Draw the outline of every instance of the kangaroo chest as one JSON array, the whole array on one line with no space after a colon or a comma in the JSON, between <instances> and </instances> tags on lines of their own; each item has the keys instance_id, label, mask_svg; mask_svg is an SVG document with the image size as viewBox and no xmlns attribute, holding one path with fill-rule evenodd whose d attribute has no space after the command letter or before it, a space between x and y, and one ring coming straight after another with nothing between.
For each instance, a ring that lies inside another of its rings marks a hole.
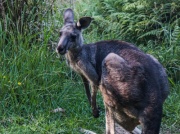
<instances>
[{"instance_id":1,"label":"kangaroo chest","mask_svg":"<svg viewBox=\"0 0 180 134\"><path fill-rule=\"evenodd\" d=\"M85 46L80 49L75 50L71 51L70 51L65 55L67 64L69 64L67 65L71 67L69 68L71 68L75 71L79 73L81 73L82 66L83 64L84 68L89 68L89 64L91 64L91 67L92 65L95 70L96 66L96 46ZM80 62L81 62L81 64L77 63Z\"/></svg>"},{"instance_id":2,"label":"kangaroo chest","mask_svg":"<svg viewBox=\"0 0 180 134\"><path fill-rule=\"evenodd\" d=\"M80 70L77 64L78 60L77 56L72 55L72 54L69 53L65 55L66 59L66 62L69 67L75 71L75 72L80 73Z\"/></svg>"}]
</instances>

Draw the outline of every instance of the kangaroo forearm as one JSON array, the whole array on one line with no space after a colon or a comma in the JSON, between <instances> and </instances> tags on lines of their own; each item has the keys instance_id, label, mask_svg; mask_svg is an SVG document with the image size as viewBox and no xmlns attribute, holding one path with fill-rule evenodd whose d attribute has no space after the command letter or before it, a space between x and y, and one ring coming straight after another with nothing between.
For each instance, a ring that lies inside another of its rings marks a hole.
<instances>
[{"instance_id":1,"label":"kangaroo forearm","mask_svg":"<svg viewBox=\"0 0 180 134\"><path fill-rule=\"evenodd\" d=\"M88 100L91 106L91 95L90 91L89 84L88 80L82 75L81 75L85 89Z\"/></svg>"},{"instance_id":2,"label":"kangaroo forearm","mask_svg":"<svg viewBox=\"0 0 180 134\"><path fill-rule=\"evenodd\" d=\"M80 60L82 61L78 61L78 65L81 75L82 75L92 84L90 85L94 85L98 86L99 84L99 77L95 69L92 65L93 64L88 63L90 62L84 61Z\"/></svg>"},{"instance_id":3,"label":"kangaroo forearm","mask_svg":"<svg viewBox=\"0 0 180 134\"><path fill-rule=\"evenodd\" d=\"M93 113L93 115L95 118L99 117L99 112L96 102L96 98L98 87L95 85L91 85L92 92L91 97L91 105Z\"/></svg>"},{"instance_id":4,"label":"kangaroo forearm","mask_svg":"<svg viewBox=\"0 0 180 134\"><path fill-rule=\"evenodd\" d=\"M93 116L97 118L98 116L99 118L99 111L96 104L96 96L99 83L98 79L99 81L98 74L97 75L96 71L92 65L93 64L91 64L88 62L79 61L78 64L78 65L80 69L81 75L83 75L84 79L83 77L85 87L86 89L87 97L90 97L89 92L89 87L86 86L88 86L87 84L87 80L88 80L91 86L91 105L93 113ZM86 66L83 65L86 64Z\"/></svg>"}]
</instances>

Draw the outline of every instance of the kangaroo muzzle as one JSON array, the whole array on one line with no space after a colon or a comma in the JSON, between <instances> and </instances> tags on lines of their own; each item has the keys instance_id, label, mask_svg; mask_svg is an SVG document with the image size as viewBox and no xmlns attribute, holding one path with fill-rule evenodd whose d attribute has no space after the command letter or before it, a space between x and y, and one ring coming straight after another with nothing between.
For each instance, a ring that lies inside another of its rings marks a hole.
<instances>
[{"instance_id":1,"label":"kangaroo muzzle","mask_svg":"<svg viewBox=\"0 0 180 134\"><path fill-rule=\"evenodd\" d=\"M68 41L67 37L63 36L62 36L59 41L58 45L56 49L56 52L62 55L64 55L67 51L68 47L67 49L68 45Z\"/></svg>"},{"instance_id":2,"label":"kangaroo muzzle","mask_svg":"<svg viewBox=\"0 0 180 134\"><path fill-rule=\"evenodd\" d=\"M66 48L62 46L58 46L56 49L56 52L62 55L66 53Z\"/></svg>"}]
</instances>

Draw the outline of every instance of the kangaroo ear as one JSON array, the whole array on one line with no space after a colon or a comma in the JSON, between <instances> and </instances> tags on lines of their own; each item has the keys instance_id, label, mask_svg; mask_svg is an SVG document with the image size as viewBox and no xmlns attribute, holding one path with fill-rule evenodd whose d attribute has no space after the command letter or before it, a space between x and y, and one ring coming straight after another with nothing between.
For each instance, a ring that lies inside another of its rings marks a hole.
<instances>
[{"instance_id":1,"label":"kangaroo ear","mask_svg":"<svg viewBox=\"0 0 180 134\"><path fill-rule=\"evenodd\" d=\"M64 15L64 24L70 23L74 23L74 14L72 9L69 8L65 10Z\"/></svg>"},{"instance_id":2,"label":"kangaroo ear","mask_svg":"<svg viewBox=\"0 0 180 134\"><path fill-rule=\"evenodd\" d=\"M92 20L92 18L90 17L84 17L80 18L78 22L77 21L76 25L78 29L83 29L87 28L90 24Z\"/></svg>"}]
</instances>

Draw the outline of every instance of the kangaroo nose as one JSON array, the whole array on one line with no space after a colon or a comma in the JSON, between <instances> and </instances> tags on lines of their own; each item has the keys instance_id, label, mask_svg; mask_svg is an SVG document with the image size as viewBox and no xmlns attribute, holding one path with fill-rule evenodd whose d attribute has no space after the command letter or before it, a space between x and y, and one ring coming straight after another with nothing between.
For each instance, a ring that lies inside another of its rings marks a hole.
<instances>
[{"instance_id":1,"label":"kangaroo nose","mask_svg":"<svg viewBox=\"0 0 180 134\"><path fill-rule=\"evenodd\" d=\"M58 46L57 48L58 52L59 52L63 51L63 47L62 46Z\"/></svg>"},{"instance_id":2,"label":"kangaroo nose","mask_svg":"<svg viewBox=\"0 0 180 134\"><path fill-rule=\"evenodd\" d=\"M56 52L61 54L65 54L66 52L66 51L63 46L59 46L56 48Z\"/></svg>"}]
</instances>

